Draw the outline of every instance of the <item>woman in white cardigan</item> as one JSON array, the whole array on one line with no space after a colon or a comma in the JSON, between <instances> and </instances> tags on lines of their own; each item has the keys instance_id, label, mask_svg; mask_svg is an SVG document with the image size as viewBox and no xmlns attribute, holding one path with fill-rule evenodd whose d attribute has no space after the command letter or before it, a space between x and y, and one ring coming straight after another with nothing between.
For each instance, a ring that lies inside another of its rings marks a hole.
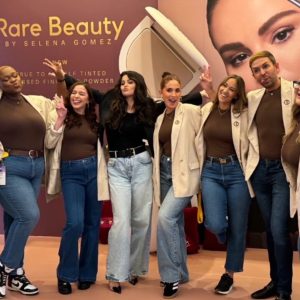
<instances>
[{"instance_id":1,"label":"woman in white cardigan","mask_svg":"<svg viewBox=\"0 0 300 300\"><path fill-rule=\"evenodd\" d=\"M157 241L157 249L159 270L164 289L163 297L170 298L175 296L178 290L178 286L179 282L185 282L189 280L189 276L186 263L186 244L184 230L184 219L183 210L189 203L193 195L197 194L199 187L199 162L198 155L195 143L195 139L200 125L200 107L180 103L181 95L181 83L177 76L171 74L163 77L161 83L161 95L166 107L165 112L159 116L156 122L153 140L154 140L154 195L156 201L160 206L158 218Z\"/></svg>"},{"instance_id":2,"label":"woman in white cardigan","mask_svg":"<svg viewBox=\"0 0 300 300\"><path fill-rule=\"evenodd\" d=\"M253 193L250 184L245 181L244 171L246 167L246 162L248 149L247 126L247 100L245 92L245 84L242 78L236 75L231 75L223 80L219 86L216 97L213 102L210 102L203 107L201 111L202 115L201 125L198 137L200 160L201 183L202 197L204 206L205 226L217 236L219 242L227 245L227 254L225 266L225 272L222 276L218 284L215 288L215 292L219 294L227 294L231 291L233 284L233 276L234 272L241 272L243 267L245 244L250 197L249 190Z\"/></svg>"},{"instance_id":3,"label":"woman in white cardigan","mask_svg":"<svg viewBox=\"0 0 300 300\"><path fill-rule=\"evenodd\" d=\"M60 188L59 176L60 177L63 194L66 217L66 224L62 236L59 252L60 260L57 268L58 290L60 294L69 294L73 291L70 283L77 282L80 290L88 289L96 280L98 265L98 251L99 229L102 203L98 200L109 199L108 188L101 190L102 196L98 194L99 182L96 169L104 163L102 152L96 153L99 149L98 132L98 123L96 119L95 108L91 90L86 83L77 82L71 87L65 100L58 103L56 108L58 117L47 129L45 144L48 149L54 149L49 156L48 166L50 165L47 176L47 195L56 194ZM78 241L81 237L80 253L78 256ZM107 176L100 181L107 182Z\"/></svg>"}]
</instances>

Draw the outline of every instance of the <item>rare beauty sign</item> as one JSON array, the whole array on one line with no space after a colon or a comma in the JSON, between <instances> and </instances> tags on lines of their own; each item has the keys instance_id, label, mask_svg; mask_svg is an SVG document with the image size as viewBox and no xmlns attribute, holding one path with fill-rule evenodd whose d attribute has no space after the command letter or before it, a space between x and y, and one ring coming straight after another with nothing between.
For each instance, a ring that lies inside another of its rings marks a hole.
<instances>
[{"instance_id":1,"label":"rare beauty sign","mask_svg":"<svg viewBox=\"0 0 300 300\"><path fill-rule=\"evenodd\" d=\"M66 72L77 78L88 82L94 87L104 91L112 87L119 75L118 60L121 47L127 36L132 30L145 16L145 6L157 7L157 0L63 0L42 1L38 0L11 0L1 2L0 21L0 65L10 65L14 67L21 73L25 86L25 93L43 94L50 97L55 93L56 81L48 74L48 70L42 63L44 58L61 61Z\"/></svg>"}]
</instances>

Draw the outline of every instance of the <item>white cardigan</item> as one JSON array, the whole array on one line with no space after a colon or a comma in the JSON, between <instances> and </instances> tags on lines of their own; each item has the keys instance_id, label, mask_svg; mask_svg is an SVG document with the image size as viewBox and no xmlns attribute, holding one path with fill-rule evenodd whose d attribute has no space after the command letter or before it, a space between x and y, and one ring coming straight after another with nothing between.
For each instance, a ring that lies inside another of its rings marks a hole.
<instances>
[{"instance_id":1,"label":"white cardigan","mask_svg":"<svg viewBox=\"0 0 300 300\"><path fill-rule=\"evenodd\" d=\"M62 126L59 130L55 130L54 127L56 117L54 117L48 126L46 134L45 143L45 147L49 149L48 154L46 161L46 186L47 196L46 194L47 202L51 200L61 192L60 166L61 160L61 150L65 126ZM97 176L98 198L99 201L109 200L110 198L108 183L108 179L106 163L103 149L102 148L98 138L97 151Z\"/></svg>"},{"instance_id":2,"label":"white cardigan","mask_svg":"<svg viewBox=\"0 0 300 300\"><path fill-rule=\"evenodd\" d=\"M248 121L248 113L246 108L239 114L235 114L233 111L233 106L231 106L231 125L233 142L236 154L241 167L244 173L246 168L247 163L247 159L249 144L247 133ZM211 112L213 104L212 102L208 102L207 104L202 107L201 111L202 117L200 129L198 135L197 134L198 145L200 156L200 173L201 175L204 162L206 155L206 147L203 135L203 128L206 121ZM252 187L250 181L245 179L247 183L250 195L254 198L254 192Z\"/></svg>"},{"instance_id":3,"label":"white cardigan","mask_svg":"<svg viewBox=\"0 0 300 300\"><path fill-rule=\"evenodd\" d=\"M200 107L188 104L178 103L175 113L171 136L172 160L172 178L174 193L175 197L183 197L192 196L198 193L199 189L199 155L195 140L200 124ZM160 207L160 161L161 151L159 143L159 133L164 117L164 113L158 117L156 122L153 139L154 145L154 163L153 167L154 197L156 202Z\"/></svg>"}]
</instances>

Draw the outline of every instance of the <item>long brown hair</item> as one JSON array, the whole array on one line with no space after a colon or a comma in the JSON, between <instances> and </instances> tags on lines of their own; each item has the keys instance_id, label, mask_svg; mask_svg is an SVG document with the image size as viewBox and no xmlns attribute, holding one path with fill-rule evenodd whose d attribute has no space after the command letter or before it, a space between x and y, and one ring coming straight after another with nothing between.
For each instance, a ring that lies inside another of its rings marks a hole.
<instances>
[{"instance_id":1,"label":"long brown hair","mask_svg":"<svg viewBox=\"0 0 300 300\"><path fill-rule=\"evenodd\" d=\"M98 127L97 118L95 110L95 102L93 96L92 91L88 83L84 82L75 82L70 88L66 97L65 98L65 106L67 109L67 116L65 120L65 123L67 128L71 128L75 126L80 127L82 123L80 115L77 114L71 104L70 99L72 93L75 87L79 85L84 86L88 94L89 103L86 105L85 110L85 117L90 127L93 131L97 131Z\"/></svg>"},{"instance_id":2,"label":"long brown hair","mask_svg":"<svg viewBox=\"0 0 300 300\"><path fill-rule=\"evenodd\" d=\"M237 84L237 93L236 97L232 100L233 108L233 112L236 114L240 114L244 109L248 107L248 102L246 94L245 83L242 77L238 75L233 74L225 78L220 84L217 90L217 93L215 99L213 100L213 104L212 109L215 109L218 105L219 103L218 94L220 87L224 85L229 79L235 79Z\"/></svg>"}]
</instances>

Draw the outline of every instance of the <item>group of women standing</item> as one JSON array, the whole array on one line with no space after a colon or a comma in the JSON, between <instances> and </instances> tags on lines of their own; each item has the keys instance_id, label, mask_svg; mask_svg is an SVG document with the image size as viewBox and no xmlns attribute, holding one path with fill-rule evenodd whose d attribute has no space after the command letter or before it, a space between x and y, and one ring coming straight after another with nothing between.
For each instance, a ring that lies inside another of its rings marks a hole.
<instances>
[{"instance_id":1,"label":"group of women standing","mask_svg":"<svg viewBox=\"0 0 300 300\"><path fill-rule=\"evenodd\" d=\"M106 134L109 157L107 167L110 196L113 208L114 222L109 234L109 250L106 276L111 290L117 293L122 291L121 282L128 281L135 286L140 276L146 274L148 270L151 213L152 207L152 157L154 154L154 198L160 207L158 216L157 241L158 264L161 277L161 284L164 288L163 296L167 298L175 297L179 284L190 280L186 260L186 244L184 230L184 208L190 203L191 197L199 192L199 176L205 159L202 183L204 207L207 212L206 225L219 236L222 243L227 242L229 249L225 277L232 279L233 272L242 271L248 208L251 200L242 170L246 165L245 157L247 150L246 127L246 101L244 81L238 76L225 79L220 86L215 101L204 106L202 110L199 105L202 101L198 94L198 100L188 99L194 105L181 103L181 81L175 74L164 74L160 86L163 103L155 103L149 97L144 79L141 75L133 71L122 72L113 93L109 94L111 98L108 112L102 111L102 129L99 134ZM59 291L65 293L60 284L69 285L69 281L79 281L62 276L58 273ZM219 168L225 168L227 182L220 185L219 179L224 175ZM216 205L209 205L212 191L219 191L214 197ZM238 202L240 215L235 214L236 196L242 200ZM228 293L228 288L220 287L215 288L219 293ZM224 128L225 132L218 136L219 128ZM225 165L218 160L219 156L226 160ZM106 174L100 171L99 178L105 178ZM149 148L145 147L144 140L148 140ZM215 153L216 149L222 149L223 153ZM209 131L209 127L218 129L214 132ZM235 124L231 126L231 113ZM99 104L105 102L105 94ZM216 213L218 224L214 224ZM230 196L228 201L226 196L228 191ZM227 202L230 202L229 213ZM232 129L234 133L234 141L232 137Z\"/></svg>"},{"instance_id":2,"label":"group of women standing","mask_svg":"<svg viewBox=\"0 0 300 300\"><path fill-rule=\"evenodd\" d=\"M250 183L245 180L248 147L247 128L247 100L243 78L235 75L225 78L219 86L215 98L201 108L202 98L199 93L184 100L190 104L181 102L181 80L174 74L163 74L160 87L163 103L154 102L149 96L143 76L133 71L122 72L114 89L96 99L95 93L86 83L76 82L66 91L67 76L63 71L60 64L46 60L45 64L55 72L59 91L65 97L56 100L38 99L45 110L45 117L36 113L30 99L21 94L21 80L19 74L11 67L0 67L0 88L3 92L0 103L0 140L9 157L2 160L7 170L6 185L0 185L0 200L7 216L6 242L0 257L0 297L4 297L7 277L20 276L28 281L22 286L8 283L8 287L25 294L30 287L34 295L39 290L31 284L25 276L22 267L26 241L38 219L38 209L36 201L44 168L44 154L46 158L46 177L48 198L54 197L62 188L66 217L66 221L59 250L60 261L57 269L58 291L62 294L70 294L72 290L71 282L78 282L78 289L88 289L96 280L98 261L98 243L101 200L111 199L114 219L109 235L109 247L106 276L111 290L117 293L122 293L122 282L128 281L133 285L137 284L140 277L148 272L152 202L153 197L160 207L158 216L157 241L158 263L164 298L172 298L177 294L179 284L190 280L186 260L186 246L184 230L184 209L201 187L204 206L206 226L217 235L219 242L227 244L227 254L224 273L215 289L215 293L226 294L232 290L234 273L242 271L243 267L248 210L253 193ZM25 192L14 189L16 184L20 190L28 185L28 208L35 207L27 217L29 225L25 228L23 219L18 216L17 205L10 205L21 195L23 206ZM18 166L31 164L25 168L39 168L35 176L26 179L25 171ZM27 144L21 144L13 137L22 125L22 135L28 136ZM20 116L20 104L22 100L23 109L35 117ZM296 128L287 139L294 141ZM299 149L295 143L295 158L299 157ZM108 148L108 160L106 160L103 148ZM80 253L78 256L78 241L81 237ZM209 73L201 79L209 82ZM95 109L96 104L100 106L100 114ZM23 271L18 276L18 267ZM295 108L295 119L299 113Z\"/></svg>"}]
</instances>

